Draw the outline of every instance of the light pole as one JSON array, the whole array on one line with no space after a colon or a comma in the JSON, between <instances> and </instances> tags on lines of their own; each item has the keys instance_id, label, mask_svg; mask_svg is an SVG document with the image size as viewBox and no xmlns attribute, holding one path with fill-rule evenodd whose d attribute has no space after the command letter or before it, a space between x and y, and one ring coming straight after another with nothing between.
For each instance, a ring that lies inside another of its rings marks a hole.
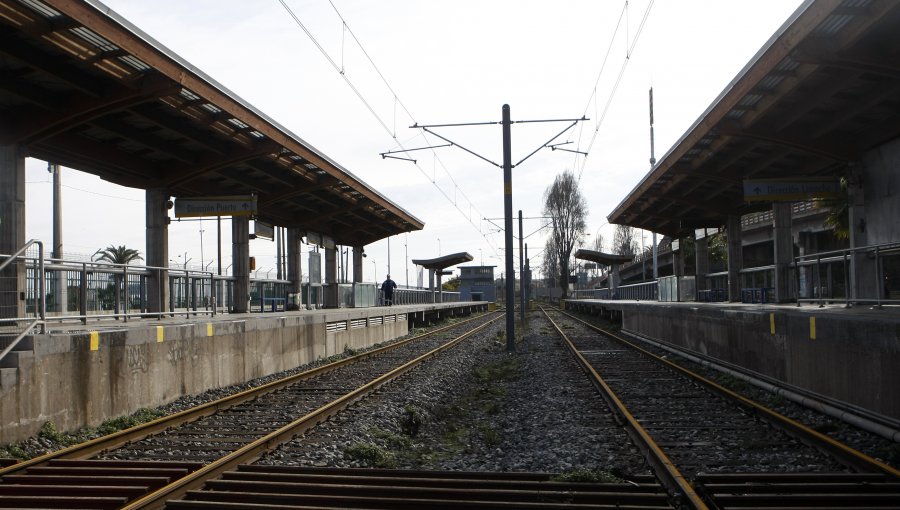
<instances>
[{"instance_id":1,"label":"light pole","mask_svg":"<svg viewBox=\"0 0 900 510\"><path fill-rule=\"evenodd\" d=\"M437 238L438 246L438 255L441 256L441 241L439 237Z\"/></svg>"},{"instance_id":2,"label":"light pole","mask_svg":"<svg viewBox=\"0 0 900 510\"><path fill-rule=\"evenodd\" d=\"M642 228L641 233L641 238L642 242L641 245L642 249L641 253L642 265L642 281L646 281L646 262L645 241L644 243L645 237L645 232Z\"/></svg>"},{"instance_id":3,"label":"light pole","mask_svg":"<svg viewBox=\"0 0 900 510\"><path fill-rule=\"evenodd\" d=\"M481 248L479 248L480 261L480 265L483 266L484 266L483 261L483 253Z\"/></svg>"},{"instance_id":4,"label":"light pole","mask_svg":"<svg viewBox=\"0 0 900 510\"><path fill-rule=\"evenodd\" d=\"M204 231L202 223L202 217L199 221L200 229L199 227L200 241L201 264L201 267L204 267L205 260L204 258L203 235Z\"/></svg>"},{"instance_id":5,"label":"light pole","mask_svg":"<svg viewBox=\"0 0 900 510\"><path fill-rule=\"evenodd\" d=\"M373 277L373 281L377 284L378 279L377 264L375 260L373 259L372 261L373 265L373 269L374 273Z\"/></svg>"}]
</instances>

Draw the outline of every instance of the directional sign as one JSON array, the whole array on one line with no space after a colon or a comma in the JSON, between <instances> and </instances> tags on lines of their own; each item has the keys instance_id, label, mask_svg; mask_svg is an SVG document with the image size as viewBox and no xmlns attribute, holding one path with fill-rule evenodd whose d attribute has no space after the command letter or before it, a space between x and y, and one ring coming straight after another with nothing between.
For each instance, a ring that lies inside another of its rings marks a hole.
<instances>
[{"instance_id":1,"label":"directional sign","mask_svg":"<svg viewBox=\"0 0 900 510\"><path fill-rule=\"evenodd\" d=\"M254 233L256 238L260 238L272 240L274 239L274 226L260 221L254 221Z\"/></svg>"},{"instance_id":2,"label":"directional sign","mask_svg":"<svg viewBox=\"0 0 900 510\"><path fill-rule=\"evenodd\" d=\"M176 198L174 210L176 218L189 217L222 216L248 216L257 214L257 197L252 195L244 196L225 196L203 197Z\"/></svg>"},{"instance_id":3,"label":"directional sign","mask_svg":"<svg viewBox=\"0 0 900 510\"><path fill-rule=\"evenodd\" d=\"M749 202L760 201L795 201L808 200L814 198L838 198L841 193L841 188L838 180L830 178L789 178L785 179L745 180L743 184L745 201Z\"/></svg>"}]
</instances>

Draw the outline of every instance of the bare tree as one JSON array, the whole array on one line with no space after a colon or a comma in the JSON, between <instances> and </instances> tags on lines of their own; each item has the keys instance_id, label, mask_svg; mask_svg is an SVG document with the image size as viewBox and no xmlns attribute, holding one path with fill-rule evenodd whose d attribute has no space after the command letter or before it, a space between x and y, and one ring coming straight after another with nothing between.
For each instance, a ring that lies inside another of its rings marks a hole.
<instances>
[{"instance_id":1,"label":"bare tree","mask_svg":"<svg viewBox=\"0 0 900 510\"><path fill-rule=\"evenodd\" d=\"M557 285L558 275L558 259L552 244L552 238L548 238L545 246L541 269L549 287Z\"/></svg>"},{"instance_id":2,"label":"bare tree","mask_svg":"<svg viewBox=\"0 0 900 510\"><path fill-rule=\"evenodd\" d=\"M597 236L593 242L593 250L599 252L603 252L605 239L604 239L603 235L597 232Z\"/></svg>"},{"instance_id":3,"label":"bare tree","mask_svg":"<svg viewBox=\"0 0 900 510\"><path fill-rule=\"evenodd\" d=\"M557 277L562 293L563 298L567 297L570 257L575 244L583 237L586 225L585 220L587 213L587 204L578 187L578 182L572 171L566 171L561 174L557 175L552 185L545 192L544 215L550 217L552 230L550 235L548 251L554 252L557 259L558 267Z\"/></svg>"},{"instance_id":4,"label":"bare tree","mask_svg":"<svg viewBox=\"0 0 900 510\"><path fill-rule=\"evenodd\" d=\"M613 253L621 255L634 256L638 251L638 244L636 238L634 229L632 227L625 225L616 225L616 229L614 234L612 247Z\"/></svg>"}]
</instances>

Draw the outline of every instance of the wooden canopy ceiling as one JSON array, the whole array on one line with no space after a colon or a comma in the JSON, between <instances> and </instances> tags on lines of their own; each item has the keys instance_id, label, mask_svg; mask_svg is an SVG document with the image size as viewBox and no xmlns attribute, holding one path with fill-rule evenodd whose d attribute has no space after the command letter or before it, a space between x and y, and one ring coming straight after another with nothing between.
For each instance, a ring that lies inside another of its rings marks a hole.
<instances>
[{"instance_id":1,"label":"wooden canopy ceiling","mask_svg":"<svg viewBox=\"0 0 900 510\"><path fill-rule=\"evenodd\" d=\"M609 223L629 225L673 236L685 235L700 227L715 227L725 224L727 216L757 211L769 205L744 202L742 180L757 179L841 176L866 151L900 136L900 2L889 0L809 0L799 8L660 161L608 217Z\"/></svg>"},{"instance_id":2,"label":"wooden canopy ceiling","mask_svg":"<svg viewBox=\"0 0 900 510\"><path fill-rule=\"evenodd\" d=\"M21 146L27 155L97 175L120 185L145 189L164 188L173 196L186 197L257 194L259 207L258 218L269 223L324 234L345 245L363 245L391 235L423 228L422 222L365 184L347 170L183 60L95 0L0 0L0 144Z\"/></svg>"}]
</instances>

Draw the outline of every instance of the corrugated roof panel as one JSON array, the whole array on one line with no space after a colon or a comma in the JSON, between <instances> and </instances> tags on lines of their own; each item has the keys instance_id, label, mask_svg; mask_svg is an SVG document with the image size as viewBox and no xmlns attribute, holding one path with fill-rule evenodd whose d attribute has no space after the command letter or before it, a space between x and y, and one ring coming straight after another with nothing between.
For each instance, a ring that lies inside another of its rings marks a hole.
<instances>
[{"instance_id":1,"label":"corrugated roof panel","mask_svg":"<svg viewBox=\"0 0 900 510\"><path fill-rule=\"evenodd\" d=\"M228 122L237 127L241 129L245 129L249 127L250 126L236 118L229 118Z\"/></svg>"},{"instance_id":2,"label":"corrugated roof panel","mask_svg":"<svg viewBox=\"0 0 900 510\"><path fill-rule=\"evenodd\" d=\"M209 103L206 103L201 105L201 107L212 113L220 113L222 110L214 105Z\"/></svg>"},{"instance_id":3,"label":"corrugated roof panel","mask_svg":"<svg viewBox=\"0 0 900 510\"><path fill-rule=\"evenodd\" d=\"M61 16L63 15L58 11L37 0L20 0L23 4L29 7L36 12L44 17L49 19Z\"/></svg>"},{"instance_id":4,"label":"corrugated roof panel","mask_svg":"<svg viewBox=\"0 0 900 510\"><path fill-rule=\"evenodd\" d=\"M88 28L82 27L75 28L69 30L71 32L77 35L87 42L104 52L120 49L117 46Z\"/></svg>"},{"instance_id":5,"label":"corrugated roof panel","mask_svg":"<svg viewBox=\"0 0 900 510\"><path fill-rule=\"evenodd\" d=\"M775 68L775 70L780 71L792 72L799 68L800 63L796 61L790 57L785 57Z\"/></svg>"},{"instance_id":6,"label":"corrugated roof panel","mask_svg":"<svg viewBox=\"0 0 900 510\"><path fill-rule=\"evenodd\" d=\"M841 14L832 14L825 19L813 32L814 35L821 36L832 36L836 34L854 19L855 15Z\"/></svg>"},{"instance_id":7,"label":"corrugated roof panel","mask_svg":"<svg viewBox=\"0 0 900 510\"><path fill-rule=\"evenodd\" d=\"M741 106L754 106L764 98L761 94L751 94L753 93L745 95L738 104Z\"/></svg>"},{"instance_id":8,"label":"corrugated roof panel","mask_svg":"<svg viewBox=\"0 0 900 510\"><path fill-rule=\"evenodd\" d=\"M181 96L187 99L192 101L201 99L199 98L201 97L197 95L191 91L185 88L183 88L180 93Z\"/></svg>"},{"instance_id":9,"label":"corrugated roof panel","mask_svg":"<svg viewBox=\"0 0 900 510\"><path fill-rule=\"evenodd\" d=\"M765 90L772 90L778 87L784 80L784 74L770 74L761 80L758 86L758 88Z\"/></svg>"},{"instance_id":10,"label":"corrugated roof panel","mask_svg":"<svg viewBox=\"0 0 900 510\"><path fill-rule=\"evenodd\" d=\"M148 65L139 59L135 57L130 55L119 57L119 60L127 64L135 69L139 71L146 71L150 69Z\"/></svg>"}]
</instances>

